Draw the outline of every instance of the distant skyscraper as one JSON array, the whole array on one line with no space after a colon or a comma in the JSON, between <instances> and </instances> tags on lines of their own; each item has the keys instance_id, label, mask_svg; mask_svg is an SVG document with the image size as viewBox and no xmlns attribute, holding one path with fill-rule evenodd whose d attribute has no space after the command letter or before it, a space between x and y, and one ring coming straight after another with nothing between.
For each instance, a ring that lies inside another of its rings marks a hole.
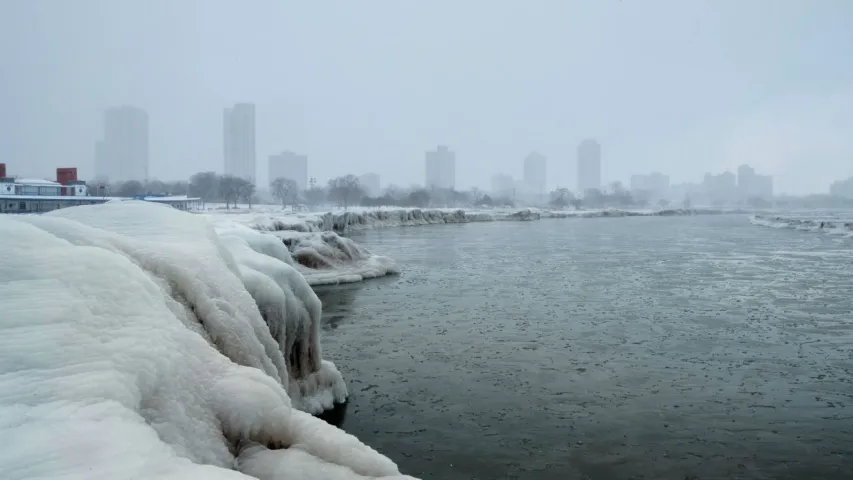
<instances>
[{"instance_id":1,"label":"distant skyscraper","mask_svg":"<svg viewBox=\"0 0 853 480\"><path fill-rule=\"evenodd\" d=\"M742 201L746 201L755 197L767 200L772 199L773 195L773 184L771 176L756 174L755 169L747 165L742 165L738 167L737 182L737 188Z\"/></svg>"},{"instance_id":2,"label":"distant skyscraper","mask_svg":"<svg viewBox=\"0 0 853 480\"><path fill-rule=\"evenodd\" d=\"M223 121L224 159L224 174L239 177L254 183L256 178L255 108L254 104L244 103L238 103L232 107L225 109Z\"/></svg>"},{"instance_id":3,"label":"distant skyscraper","mask_svg":"<svg viewBox=\"0 0 853 480\"><path fill-rule=\"evenodd\" d=\"M306 190L308 181L307 168L307 155L299 155L290 151L286 151L280 154L270 156L268 161L269 181L271 182L278 178L287 178L295 181L300 191Z\"/></svg>"},{"instance_id":4,"label":"distant skyscraper","mask_svg":"<svg viewBox=\"0 0 853 480\"><path fill-rule=\"evenodd\" d=\"M504 174L496 174L492 176L491 183L491 193L495 196L513 198L515 195L515 189L516 183L511 175Z\"/></svg>"},{"instance_id":5,"label":"distant skyscraper","mask_svg":"<svg viewBox=\"0 0 853 480\"><path fill-rule=\"evenodd\" d=\"M647 175L632 175L630 182L630 190L636 193L645 192L655 199L665 198L668 194L670 183L669 176L663 174L658 172L654 172Z\"/></svg>"},{"instance_id":6,"label":"distant skyscraper","mask_svg":"<svg viewBox=\"0 0 853 480\"><path fill-rule=\"evenodd\" d=\"M547 183L547 162L545 157L541 154L534 152L528 155L524 161L524 176L523 180L526 192L535 195L542 195L546 193Z\"/></svg>"},{"instance_id":7,"label":"distant skyscraper","mask_svg":"<svg viewBox=\"0 0 853 480\"><path fill-rule=\"evenodd\" d=\"M144 110L129 106L108 108L104 114L104 138L95 144L95 164L96 176L114 181L124 181L131 180L144 181L149 178L149 134L148 115Z\"/></svg>"},{"instance_id":8,"label":"distant skyscraper","mask_svg":"<svg viewBox=\"0 0 853 480\"><path fill-rule=\"evenodd\" d=\"M455 184L456 162L455 153L451 151L445 146L438 146L437 151L427 151L425 158L425 188L436 188L451 189L455 188Z\"/></svg>"},{"instance_id":9,"label":"distant skyscraper","mask_svg":"<svg viewBox=\"0 0 853 480\"><path fill-rule=\"evenodd\" d=\"M601 188L601 148L598 142L592 139L585 139L577 148L577 176L578 194L582 195L588 190Z\"/></svg>"},{"instance_id":10,"label":"distant skyscraper","mask_svg":"<svg viewBox=\"0 0 853 480\"><path fill-rule=\"evenodd\" d=\"M368 196L375 197L379 196L381 188L380 181L380 175L373 173L367 173L362 175L358 177L360 186L362 189Z\"/></svg>"}]
</instances>

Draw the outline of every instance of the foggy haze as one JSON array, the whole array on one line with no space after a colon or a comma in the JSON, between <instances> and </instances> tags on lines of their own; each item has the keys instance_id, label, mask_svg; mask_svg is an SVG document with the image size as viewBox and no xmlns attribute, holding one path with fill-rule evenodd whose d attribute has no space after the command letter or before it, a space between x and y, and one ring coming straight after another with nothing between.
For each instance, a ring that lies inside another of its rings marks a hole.
<instances>
[{"instance_id":1,"label":"foggy haze","mask_svg":"<svg viewBox=\"0 0 853 480\"><path fill-rule=\"evenodd\" d=\"M165 180L183 179L200 170L223 171L223 109L241 101L256 104L258 186L266 186L268 156L290 150L308 155L308 173L323 183L333 175L381 173L383 185L424 183L424 151L446 144L456 152L457 188L487 187L493 174L506 173L520 179L525 155L537 150L548 158L548 188L576 185L575 150L581 139L593 137L602 145L602 182L627 181L632 173L665 172L676 182L700 182L705 172L733 171L744 162L773 177L777 193L825 192L832 181L853 175L853 3L844 0L802 1L671 0L503 1L225 1L11 0L0 3L0 49L4 63L0 75L0 155L12 174L50 178L57 167L79 166L81 179L94 176L94 142L102 137L104 108L129 104L146 110L150 120L150 176Z\"/></svg>"}]
</instances>

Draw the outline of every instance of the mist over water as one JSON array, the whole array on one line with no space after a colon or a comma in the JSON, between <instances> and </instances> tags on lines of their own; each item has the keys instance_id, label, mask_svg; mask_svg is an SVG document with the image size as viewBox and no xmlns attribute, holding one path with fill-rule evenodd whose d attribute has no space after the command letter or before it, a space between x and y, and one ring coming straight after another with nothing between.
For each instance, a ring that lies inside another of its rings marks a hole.
<instances>
[{"instance_id":1,"label":"mist over water","mask_svg":"<svg viewBox=\"0 0 853 480\"><path fill-rule=\"evenodd\" d=\"M319 291L324 304L324 353L338 363L353 392L344 428L387 454L411 475L447 479L536 478L660 478L839 479L853 476L853 429L845 411L853 400L853 329L850 325L853 301L849 295L852 239L751 225L746 216L603 219L455 225L370 231L356 234L357 242L398 260L402 276Z\"/></svg>"}]
</instances>

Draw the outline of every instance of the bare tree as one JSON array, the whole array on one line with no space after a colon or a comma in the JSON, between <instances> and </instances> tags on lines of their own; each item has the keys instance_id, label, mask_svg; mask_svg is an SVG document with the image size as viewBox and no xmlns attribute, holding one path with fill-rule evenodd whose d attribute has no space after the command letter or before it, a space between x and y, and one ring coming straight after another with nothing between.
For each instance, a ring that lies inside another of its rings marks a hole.
<instances>
[{"instance_id":1,"label":"bare tree","mask_svg":"<svg viewBox=\"0 0 853 480\"><path fill-rule=\"evenodd\" d=\"M188 194L201 198L203 202L215 199L220 196L220 176L214 172L200 172L191 176L188 188Z\"/></svg>"},{"instance_id":2,"label":"bare tree","mask_svg":"<svg viewBox=\"0 0 853 480\"><path fill-rule=\"evenodd\" d=\"M118 185L112 189L118 196L125 197L131 197L145 194L145 188L141 182L134 180L129 180Z\"/></svg>"},{"instance_id":3,"label":"bare tree","mask_svg":"<svg viewBox=\"0 0 853 480\"><path fill-rule=\"evenodd\" d=\"M572 204L575 198L574 194L566 188L559 188L551 193L551 199L550 204L553 206L562 208Z\"/></svg>"},{"instance_id":4,"label":"bare tree","mask_svg":"<svg viewBox=\"0 0 853 480\"><path fill-rule=\"evenodd\" d=\"M356 176L351 174L344 176L335 178L329 181L329 190L328 194L330 199L336 202L346 210L350 204L358 200L364 193Z\"/></svg>"},{"instance_id":5,"label":"bare tree","mask_svg":"<svg viewBox=\"0 0 853 480\"><path fill-rule=\"evenodd\" d=\"M287 178L280 177L273 180L270 185L270 189L273 197L281 201L283 207L285 206L288 199L295 198L298 188L296 183L294 180Z\"/></svg>"},{"instance_id":6,"label":"bare tree","mask_svg":"<svg viewBox=\"0 0 853 480\"><path fill-rule=\"evenodd\" d=\"M318 205L322 203L326 197L326 190L320 187L313 186L307 190L303 192L306 200L310 206L314 206Z\"/></svg>"},{"instance_id":7,"label":"bare tree","mask_svg":"<svg viewBox=\"0 0 853 480\"><path fill-rule=\"evenodd\" d=\"M238 184L238 195L244 199L247 203L249 208L251 209L253 200L256 190L255 184L247 180L240 178Z\"/></svg>"},{"instance_id":8,"label":"bare tree","mask_svg":"<svg viewBox=\"0 0 853 480\"><path fill-rule=\"evenodd\" d=\"M237 203L241 193L241 187L243 180L238 177L230 175L223 175L219 181L219 192L226 204L229 209L232 201L236 209Z\"/></svg>"}]
</instances>

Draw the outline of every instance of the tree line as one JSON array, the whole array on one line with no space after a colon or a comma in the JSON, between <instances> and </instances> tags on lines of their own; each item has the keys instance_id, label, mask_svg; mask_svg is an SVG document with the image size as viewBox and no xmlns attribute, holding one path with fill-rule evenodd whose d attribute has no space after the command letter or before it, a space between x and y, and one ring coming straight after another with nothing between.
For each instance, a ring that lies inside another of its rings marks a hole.
<instances>
[{"instance_id":1,"label":"tree line","mask_svg":"<svg viewBox=\"0 0 853 480\"><path fill-rule=\"evenodd\" d=\"M146 195L186 195L199 198L206 203L225 203L228 208L242 202L250 205L267 200L274 200L283 206L300 205L314 206L332 204L344 209L355 205L372 207L379 206L421 207L515 207L516 201L508 196L491 196L474 187L466 192L455 189L389 186L376 196L369 195L357 177L351 174L333 178L325 185L312 185L305 189L300 189L296 181L289 178L276 178L271 180L268 191L269 198L265 199L252 182L239 177L209 171L196 173L187 181L166 182L154 179L143 182L134 180L112 184L103 183L90 190L92 195L109 195L127 197ZM651 192L638 191L630 192L618 181L603 189L592 189L585 192L582 198L566 188L558 188L550 193L549 205L558 208L585 208L647 206L651 204ZM656 206L664 208L670 204L667 200L658 200ZM106 190L99 188L106 185Z\"/></svg>"}]
</instances>

